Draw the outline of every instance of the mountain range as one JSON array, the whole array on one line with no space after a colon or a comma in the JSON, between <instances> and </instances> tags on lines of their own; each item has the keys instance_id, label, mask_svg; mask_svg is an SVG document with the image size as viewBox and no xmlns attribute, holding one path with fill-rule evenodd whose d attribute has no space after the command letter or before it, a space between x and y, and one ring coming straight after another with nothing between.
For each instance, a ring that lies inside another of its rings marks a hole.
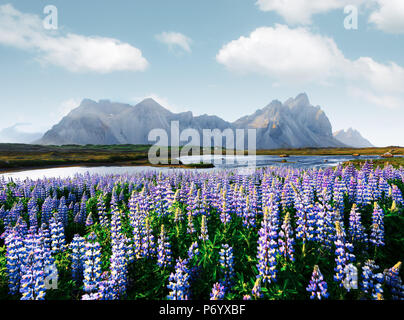
<instances>
[{"instance_id":1,"label":"mountain range","mask_svg":"<svg viewBox=\"0 0 404 320\"><path fill-rule=\"evenodd\" d=\"M28 123L17 123L13 125L13 126L5 128L1 130L0 131L0 143L30 143L34 141L35 140L40 139L43 135L43 133L37 132L30 132L24 131L25 127L28 127L32 124Z\"/></svg>"},{"instance_id":2,"label":"mountain range","mask_svg":"<svg viewBox=\"0 0 404 320\"><path fill-rule=\"evenodd\" d=\"M366 139L356 130L352 128L350 128L346 130L340 130L336 132L333 134L335 138L343 143L356 148L370 148L375 146Z\"/></svg>"},{"instance_id":3,"label":"mountain range","mask_svg":"<svg viewBox=\"0 0 404 320\"><path fill-rule=\"evenodd\" d=\"M207 115L195 116L190 112L174 113L163 107L151 98L146 99L134 106L105 100L96 101L84 99L78 107L74 109L57 124L48 131L36 142L40 144L53 145L78 144L154 144L148 140L148 135L151 130L157 128L165 130L170 136L170 127L171 121L179 121L180 131L189 128L195 129L202 135L202 129L218 129L222 131L226 129L247 129L252 128L257 130L257 149L297 148L312 147L346 147L350 145L348 140L342 141L333 135L331 123L322 109L318 106L312 106L306 94L302 93L295 98L290 98L285 103L275 100L263 108L250 115L241 118L234 122L228 122L216 116Z\"/></svg>"}]
</instances>

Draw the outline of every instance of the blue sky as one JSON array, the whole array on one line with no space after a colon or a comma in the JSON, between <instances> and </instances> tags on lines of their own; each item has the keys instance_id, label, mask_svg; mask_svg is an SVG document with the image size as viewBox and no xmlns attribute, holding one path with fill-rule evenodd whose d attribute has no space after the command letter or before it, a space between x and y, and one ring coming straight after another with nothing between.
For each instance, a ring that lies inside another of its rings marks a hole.
<instances>
[{"instance_id":1,"label":"blue sky","mask_svg":"<svg viewBox=\"0 0 404 320\"><path fill-rule=\"evenodd\" d=\"M0 1L0 94L2 121L0 129L18 122L31 122L30 130L47 130L84 98L105 99L134 104L149 95L175 112L190 110L195 114L214 114L231 121L265 106L274 99L284 100L306 91L313 105L320 105L329 117L334 130L354 127L376 145L404 145L404 23L404 6L402 0L288 0L281 2L274 0L155 0L79 1L75 0L31 1ZM58 9L58 30L45 30L42 25L44 6L52 4ZM345 4L356 4L359 10L358 30L344 29L344 8Z\"/></svg>"}]
</instances>

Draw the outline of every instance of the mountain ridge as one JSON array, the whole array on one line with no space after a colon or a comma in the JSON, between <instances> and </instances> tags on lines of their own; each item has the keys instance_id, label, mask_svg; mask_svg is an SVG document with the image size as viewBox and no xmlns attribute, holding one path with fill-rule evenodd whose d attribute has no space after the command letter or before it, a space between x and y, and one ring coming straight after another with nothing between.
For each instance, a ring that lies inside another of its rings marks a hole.
<instances>
[{"instance_id":1,"label":"mountain ridge","mask_svg":"<svg viewBox=\"0 0 404 320\"><path fill-rule=\"evenodd\" d=\"M256 110L253 114L245 116L233 122L229 122L215 115L205 115L194 116L191 111L178 113L174 113L162 106L150 97L133 106L128 104L112 102L108 100L101 100L97 102L89 99L84 99L81 104L45 133L41 139L36 142L40 144L53 144L57 145L70 144L150 144L147 138L150 131L157 128L164 129L170 136L170 127L171 121L179 121L181 131L188 128L196 129L202 138L202 129L218 129L222 131L226 129L257 129L257 149L297 148L312 147L347 147L347 145L334 138L330 121L320 106L312 106L307 95L303 93L294 98L290 98L283 103L278 100L274 100L265 107Z\"/></svg>"}]
</instances>

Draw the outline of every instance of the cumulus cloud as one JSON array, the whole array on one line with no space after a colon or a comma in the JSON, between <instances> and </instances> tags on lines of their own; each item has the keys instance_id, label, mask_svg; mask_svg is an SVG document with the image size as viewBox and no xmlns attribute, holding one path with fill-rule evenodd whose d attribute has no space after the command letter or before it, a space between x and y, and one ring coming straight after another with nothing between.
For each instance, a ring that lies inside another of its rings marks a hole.
<instances>
[{"instance_id":1,"label":"cumulus cloud","mask_svg":"<svg viewBox=\"0 0 404 320\"><path fill-rule=\"evenodd\" d=\"M14 8L11 4L0 5L0 44L18 48L35 52L37 59L42 62L62 67L72 72L87 72L108 73L116 71L142 71L146 69L148 65L147 61L142 55L141 50L127 43L124 43L116 39L96 36L91 37L70 33L66 34L56 31L51 32L43 28L42 20L36 15L23 13Z\"/></svg>"},{"instance_id":2,"label":"cumulus cloud","mask_svg":"<svg viewBox=\"0 0 404 320\"><path fill-rule=\"evenodd\" d=\"M256 29L247 37L243 36L223 46L216 57L217 61L231 70L241 73L257 73L269 76L277 83L305 83L309 82L324 83L332 83L336 80L343 81L351 86L355 86L364 90L373 90L379 96L387 92L397 95L404 93L404 68L392 62L385 64L376 61L369 57L364 57L354 60L347 59L338 47L332 38L316 34L303 27L293 28L283 25L277 25L273 27L264 27Z\"/></svg>"},{"instance_id":3,"label":"cumulus cloud","mask_svg":"<svg viewBox=\"0 0 404 320\"><path fill-rule=\"evenodd\" d=\"M175 32L163 32L160 34L156 35L156 39L161 42L169 46L170 49L179 48L187 52L191 52L191 45L192 41L193 40L181 33Z\"/></svg>"},{"instance_id":4,"label":"cumulus cloud","mask_svg":"<svg viewBox=\"0 0 404 320\"><path fill-rule=\"evenodd\" d=\"M404 0L374 0L378 3L378 8L371 14L369 18L369 22L374 24L379 29L386 32L396 34L400 34L404 33Z\"/></svg>"},{"instance_id":5,"label":"cumulus cloud","mask_svg":"<svg viewBox=\"0 0 404 320\"><path fill-rule=\"evenodd\" d=\"M288 24L310 24L313 15L327 12L332 10L344 8L347 5L360 5L366 1L364 0L257 0L256 5L263 11L272 11L276 12L285 19Z\"/></svg>"}]
</instances>

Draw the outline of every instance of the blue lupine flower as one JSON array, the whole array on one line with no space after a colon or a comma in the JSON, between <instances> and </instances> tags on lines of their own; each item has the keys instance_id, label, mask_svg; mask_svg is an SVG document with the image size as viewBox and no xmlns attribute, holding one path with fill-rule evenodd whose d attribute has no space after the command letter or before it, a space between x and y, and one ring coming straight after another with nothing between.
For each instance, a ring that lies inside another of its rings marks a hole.
<instances>
[{"instance_id":1,"label":"blue lupine flower","mask_svg":"<svg viewBox=\"0 0 404 320\"><path fill-rule=\"evenodd\" d=\"M370 242L374 245L378 247L380 246L384 246L384 213L383 211L375 201L374 208L374 209L372 217L372 231L370 237Z\"/></svg>"},{"instance_id":2,"label":"blue lupine flower","mask_svg":"<svg viewBox=\"0 0 404 320\"><path fill-rule=\"evenodd\" d=\"M55 213L53 217L50 220L51 245L52 252L53 254L58 253L64 250L65 246L65 239L63 223L58 219L58 215Z\"/></svg>"},{"instance_id":3,"label":"blue lupine flower","mask_svg":"<svg viewBox=\"0 0 404 320\"><path fill-rule=\"evenodd\" d=\"M373 300L381 300L383 294L383 290L382 285L384 281L384 277L382 273L375 274L375 270L377 270L380 266L375 265L375 261L369 260L365 262L362 273L362 284L361 288L366 294L370 295Z\"/></svg>"},{"instance_id":4,"label":"blue lupine flower","mask_svg":"<svg viewBox=\"0 0 404 320\"><path fill-rule=\"evenodd\" d=\"M252 290L252 296L256 299L260 299L264 296L263 295L261 291L261 286L262 278L260 277L258 277L255 282L254 286Z\"/></svg>"},{"instance_id":5,"label":"blue lupine flower","mask_svg":"<svg viewBox=\"0 0 404 320\"><path fill-rule=\"evenodd\" d=\"M189 271L187 265L188 261L183 259L179 258L176 263L175 269L175 273L171 273L169 279L169 283L167 288L171 290L168 295L166 299L173 300L188 300L189 294L189 286L190 288L189 279Z\"/></svg>"},{"instance_id":6,"label":"blue lupine flower","mask_svg":"<svg viewBox=\"0 0 404 320\"><path fill-rule=\"evenodd\" d=\"M264 212L264 217L262 223L261 229L259 231L258 249L257 255L258 263L257 265L258 273L257 277L261 277L263 282L271 283L272 281L276 281L276 276L277 272L276 267L277 240L277 235L276 230L273 226L269 214L269 209L265 207Z\"/></svg>"},{"instance_id":7,"label":"blue lupine flower","mask_svg":"<svg viewBox=\"0 0 404 320\"><path fill-rule=\"evenodd\" d=\"M113 288L113 296L115 300L121 297L126 293L127 279L127 269L128 265L126 253L127 249L122 235L120 235L118 239L113 243L112 248L112 255L110 259L111 263L110 269L111 271L111 285Z\"/></svg>"},{"instance_id":8,"label":"blue lupine flower","mask_svg":"<svg viewBox=\"0 0 404 320\"><path fill-rule=\"evenodd\" d=\"M336 248L335 252L336 258L335 257L336 266L333 270L337 272L334 276L334 281L339 282L340 287L342 287L346 276L345 272L345 268L350 264L350 262L354 261L355 257L351 252L353 251L353 245L349 243L345 242L345 233L339 221L336 221L336 239L335 244Z\"/></svg>"},{"instance_id":9,"label":"blue lupine flower","mask_svg":"<svg viewBox=\"0 0 404 320\"><path fill-rule=\"evenodd\" d=\"M168 236L166 234L164 227L162 224L161 228L161 232L158 241L158 242L157 263L159 267L166 267L170 265L172 260L171 253L171 246L168 240Z\"/></svg>"},{"instance_id":10,"label":"blue lupine flower","mask_svg":"<svg viewBox=\"0 0 404 320\"><path fill-rule=\"evenodd\" d=\"M387 270L384 271L385 281L386 284L389 288L393 299L396 300L403 300L404 298L404 289L401 278L400 278L399 274L402 264L403 263L399 262L391 268Z\"/></svg>"},{"instance_id":11,"label":"blue lupine flower","mask_svg":"<svg viewBox=\"0 0 404 320\"><path fill-rule=\"evenodd\" d=\"M19 291L21 275L20 269L21 267L23 256L22 258L23 243L22 239L14 229L5 239L6 249L6 264L8 275L8 285L10 294L15 294Z\"/></svg>"},{"instance_id":12,"label":"blue lupine flower","mask_svg":"<svg viewBox=\"0 0 404 320\"><path fill-rule=\"evenodd\" d=\"M225 288L222 284L218 283L215 283L213 286L212 291L210 295L210 300L223 300L223 299L225 295Z\"/></svg>"},{"instance_id":13,"label":"blue lupine flower","mask_svg":"<svg viewBox=\"0 0 404 320\"><path fill-rule=\"evenodd\" d=\"M367 235L361 221L361 215L357 208L356 204L353 204L350 214L349 223L349 233L350 237L352 240L352 242L367 242Z\"/></svg>"},{"instance_id":14,"label":"blue lupine flower","mask_svg":"<svg viewBox=\"0 0 404 320\"><path fill-rule=\"evenodd\" d=\"M401 192L397 185L392 185L391 194L392 199L397 203L395 204L399 204L403 205L404 203L403 197Z\"/></svg>"},{"instance_id":15,"label":"blue lupine flower","mask_svg":"<svg viewBox=\"0 0 404 320\"><path fill-rule=\"evenodd\" d=\"M199 237L199 239L205 241L209 239L207 224L207 217L204 215L202 215L201 228L201 233Z\"/></svg>"},{"instance_id":16,"label":"blue lupine flower","mask_svg":"<svg viewBox=\"0 0 404 320\"><path fill-rule=\"evenodd\" d=\"M221 249L219 253L220 257L219 261L223 274L223 278L222 282L225 286L226 290L230 289L233 279L235 273L234 270L234 265L233 248L231 247L227 244L223 244Z\"/></svg>"},{"instance_id":17,"label":"blue lupine flower","mask_svg":"<svg viewBox=\"0 0 404 320\"><path fill-rule=\"evenodd\" d=\"M286 261L288 259L293 262L295 260L294 255L294 250L293 246L295 242L293 236L293 231L291 225L290 213L288 211L285 216L284 221L282 225L281 230L279 233L279 241L278 239L279 247L279 251Z\"/></svg>"},{"instance_id":18,"label":"blue lupine flower","mask_svg":"<svg viewBox=\"0 0 404 320\"><path fill-rule=\"evenodd\" d=\"M84 292L90 293L98 290L98 284L101 278L101 248L98 242L86 242L85 245L84 268ZM94 239L94 235L93 235L89 238Z\"/></svg>"},{"instance_id":19,"label":"blue lupine flower","mask_svg":"<svg viewBox=\"0 0 404 320\"><path fill-rule=\"evenodd\" d=\"M72 276L76 281L80 281L82 279L83 275L84 262L85 252L85 239L77 234L76 234L70 244L70 248L72 251L71 257L72 263Z\"/></svg>"},{"instance_id":20,"label":"blue lupine flower","mask_svg":"<svg viewBox=\"0 0 404 320\"><path fill-rule=\"evenodd\" d=\"M311 280L309 285L306 289L307 291L312 293L311 294L310 299L316 299L321 300L322 298L326 298L325 299L329 297L329 293L327 291L327 284L324 280L323 276L317 264L314 268Z\"/></svg>"}]
</instances>

